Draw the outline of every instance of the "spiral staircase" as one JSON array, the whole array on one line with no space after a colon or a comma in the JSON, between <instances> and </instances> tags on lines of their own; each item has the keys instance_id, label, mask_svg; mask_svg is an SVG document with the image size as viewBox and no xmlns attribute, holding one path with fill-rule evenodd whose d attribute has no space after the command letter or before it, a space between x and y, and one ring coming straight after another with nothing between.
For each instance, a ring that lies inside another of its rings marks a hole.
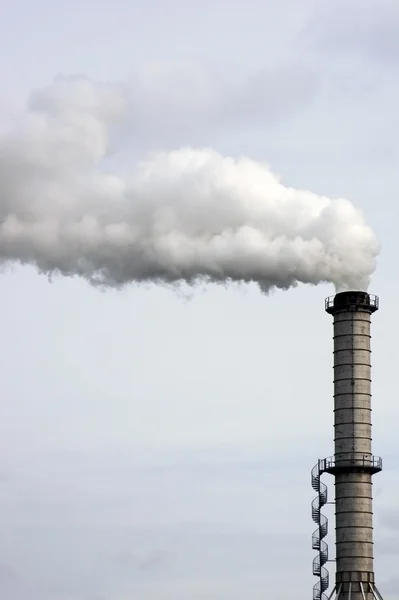
<instances>
[{"instance_id":1,"label":"spiral staircase","mask_svg":"<svg viewBox=\"0 0 399 600\"><path fill-rule=\"evenodd\" d=\"M329 586L329 573L324 565L328 562L328 546L324 539L328 533L328 520L326 516L321 513L322 507L327 503L328 499L327 487L321 480L321 476L324 471L323 466L326 461L319 461L312 470L311 475L311 484L317 495L312 502L312 519L318 526L312 535L312 549L319 551L313 562L313 575L319 578L318 582L313 586L313 600L328 600L325 592Z\"/></svg>"}]
</instances>

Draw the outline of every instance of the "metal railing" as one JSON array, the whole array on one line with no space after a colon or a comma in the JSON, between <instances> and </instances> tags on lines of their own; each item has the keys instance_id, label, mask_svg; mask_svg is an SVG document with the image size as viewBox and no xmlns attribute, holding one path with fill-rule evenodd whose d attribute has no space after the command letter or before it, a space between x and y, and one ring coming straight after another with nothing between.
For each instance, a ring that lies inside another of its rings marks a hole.
<instances>
[{"instance_id":1,"label":"metal railing","mask_svg":"<svg viewBox=\"0 0 399 600\"><path fill-rule=\"evenodd\" d=\"M379 297L373 294L369 294L365 295L363 302L359 301L360 299L358 294L354 294L352 295L347 295L340 299L340 306L346 305L349 306L353 306L360 305L369 306L375 309L379 309ZM330 296L325 299L325 308L326 310L334 307L335 300L335 296ZM342 301L345 300L345 302Z\"/></svg>"},{"instance_id":2,"label":"metal railing","mask_svg":"<svg viewBox=\"0 0 399 600\"><path fill-rule=\"evenodd\" d=\"M328 600L327 596L325 593L329 586L329 572L324 566L328 561L328 546L324 539L328 533L328 518L320 512L322 508L328 501L327 487L320 479L322 472L320 468L322 461L318 461L312 470L311 475L311 484L313 489L317 492L317 496L313 499L311 507L312 509L312 519L317 524L317 528L312 535L312 548L319 552L313 560L312 568L313 574L319 579L313 588L313 600Z\"/></svg>"},{"instance_id":3,"label":"metal railing","mask_svg":"<svg viewBox=\"0 0 399 600\"><path fill-rule=\"evenodd\" d=\"M377 456L364 455L360 453L353 453L341 458L330 457L320 461L320 470L325 472L331 469L353 466L356 467L366 467L378 470L382 470L382 458Z\"/></svg>"}]
</instances>

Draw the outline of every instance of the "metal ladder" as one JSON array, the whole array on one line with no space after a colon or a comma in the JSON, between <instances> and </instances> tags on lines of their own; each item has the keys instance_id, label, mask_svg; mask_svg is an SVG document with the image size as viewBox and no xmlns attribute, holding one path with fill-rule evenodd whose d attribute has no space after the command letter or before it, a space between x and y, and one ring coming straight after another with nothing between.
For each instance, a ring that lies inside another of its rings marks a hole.
<instances>
[{"instance_id":1,"label":"metal ladder","mask_svg":"<svg viewBox=\"0 0 399 600\"><path fill-rule=\"evenodd\" d=\"M318 554L313 560L313 575L317 576L320 580L313 586L313 600L327 600L327 596L324 592L329 588L329 572L324 566L328 561L328 546L324 539L328 533L328 520L326 516L321 513L321 509L328 502L328 496L327 487L321 480L321 476L323 472L322 465L326 461L318 461L311 473L311 482L312 488L318 493L312 502L312 519L317 524L317 528L312 535L312 549L318 550Z\"/></svg>"}]
</instances>

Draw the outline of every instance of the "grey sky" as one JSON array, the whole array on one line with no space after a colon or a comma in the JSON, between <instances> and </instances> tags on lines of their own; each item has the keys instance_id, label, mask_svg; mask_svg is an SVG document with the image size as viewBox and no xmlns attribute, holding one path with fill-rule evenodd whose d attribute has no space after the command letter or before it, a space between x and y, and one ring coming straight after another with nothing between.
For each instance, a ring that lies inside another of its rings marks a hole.
<instances>
[{"instance_id":1,"label":"grey sky","mask_svg":"<svg viewBox=\"0 0 399 600\"><path fill-rule=\"evenodd\" d=\"M352 0L348 3L344 0L337 0L333 3L320 2L316 7L313 15L303 32L310 43L314 42L327 53L338 55L342 53L341 59L347 60L348 56L365 58L372 67L375 63L379 68L398 67L399 55L399 42L397 34L397 25L399 17L399 6L395 0Z\"/></svg>"},{"instance_id":2,"label":"grey sky","mask_svg":"<svg viewBox=\"0 0 399 600\"><path fill-rule=\"evenodd\" d=\"M80 280L56 279L51 283L28 267L4 271L0 280L2 400L0 424L0 596L6 600L235 600L245 595L257 600L271 594L281 600L292 594L311 597L312 577L310 469L318 458L332 453L332 334L330 318L323 312L324 297L335 292L330 286L304 287L263 297L254 286L199 289L189 299L155 287L101 293ZM376 573L384 599L397 598L398 467L397 434L398 409L395 391L398 279L397 274L398 170L398 4L374 0L337 2L332 15L327 0L235 1L149 0L145 3L114 0L52 3L47 0L16 0L3 10L0 28L3 50L0 56L1 87L0 128L15 114L32 88L46 85L58 74L81 73L95 79L128 82L135 92L136 114L123 138L134 160L148 150L178 148L181 144L205 145L232 156L242 154L268 162L287 184L335 197L346 197L364 210L383 246L371 290L381 296L381 311L373 318L374 452L384 458L385 470L375 479Z\"/></svg>"}]
</instances>

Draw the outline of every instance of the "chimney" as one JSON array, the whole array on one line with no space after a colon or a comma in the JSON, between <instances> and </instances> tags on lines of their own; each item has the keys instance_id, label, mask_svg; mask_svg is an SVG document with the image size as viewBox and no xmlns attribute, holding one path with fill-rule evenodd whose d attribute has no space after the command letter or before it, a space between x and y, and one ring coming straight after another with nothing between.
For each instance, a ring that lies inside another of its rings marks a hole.
<instances>
[{"instance_id":1,"label":"chimney","mask_svg":"<svg viewBox=\"0 0 399 600\"><path fill-rule=\"evenodd\" d=\"M312 517L318 526L312 537L312 547L320 552L313 561L313 572L319 579L313 590L313 600L327 600L334 597L338 600L383 600L375 585L373 558L372 476L382 470L382 459L372 455L371 394L371 343L370 326L371 316L379 307L378 297L359 291L347 291L326 299L325 309L334 319L334 456L319 461L312 471L312 486L318 494L312 504ZM320 511L327 502L327 488L321 480L322 473L329 473L335 477L335 528L336 534L335 551L336 573L335 584L329 596L325 593L329 587L329 576L325 565L329 560L327 544L324 539L328 532L328 520Z\"/></svg>"}]
</instances>

